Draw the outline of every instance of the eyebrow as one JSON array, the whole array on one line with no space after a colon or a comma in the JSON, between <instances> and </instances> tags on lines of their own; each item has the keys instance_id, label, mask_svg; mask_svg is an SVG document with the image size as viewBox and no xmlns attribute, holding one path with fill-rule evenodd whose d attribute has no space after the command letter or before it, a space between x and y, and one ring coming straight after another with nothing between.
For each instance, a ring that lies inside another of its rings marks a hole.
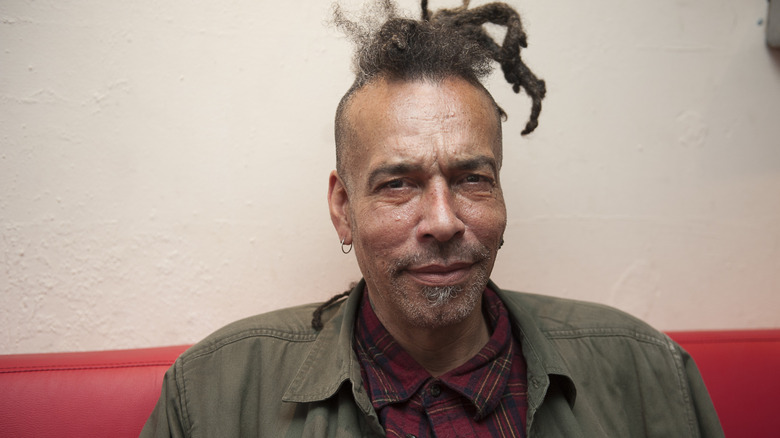
<instances>
[{"instance_id":1,"label":"eyebrow","mask_svg":"<svg viewBox=\"0 0 780 438\"><path fill-rule=\"evenodd\" d=\"M423 166L419 164L406 163L402 162L398 163L382 165L371 171L368 177L368 188L373 187L377 181L388 176L395 176L421 172L423 171ZM485 167L489 167L495 176L497 173L497 167L495 158L484 155L461 160L453 160L449 167L454 170L461 171L467 171L480 169Z\"/></svg>"},{"instance_id":2,"label":"eyebrow","mask_svg":"<svg viewBox=\"0 0 780 438\"><path fill-rule=\"evenodd\" d=\"M388 164L379 166L370 173L368 179L368 188L374 187L378 180L388 176L394 176L420 172L422 171L422 166L418 164L402 163L397 163L393 164Z\"/></svg>"},{"instance_id":3,"label":"eyebrow","mask_svg":"<svg viewBox=\"0 0 780 438\"><path fill-rule=\"evenodd\" d=\"M494 174L497 174L497 168L496 161L494 158L484 155L479 156L475 157L464 160L456 160L452 167L455 169L463 171L464 170L476 170L485 167L489 167Z\"/></svg>"}]
</instances>

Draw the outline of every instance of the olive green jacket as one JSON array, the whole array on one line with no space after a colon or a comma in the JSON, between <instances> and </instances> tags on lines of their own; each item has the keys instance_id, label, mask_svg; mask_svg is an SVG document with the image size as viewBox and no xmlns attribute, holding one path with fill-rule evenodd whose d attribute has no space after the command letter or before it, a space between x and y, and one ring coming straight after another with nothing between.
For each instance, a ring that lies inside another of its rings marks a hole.
<instances>
[{"instance_id":1,"label":"olive green jacket","mask_svg":"<svg viewBox=\"0 0 780 438\"><path fill-rule=\"evenodd\" d=\"M362 281L345 301L331 307L323 315L324 328L319 332L311 329L311 317L316 305L307 305L248 318L225 327L183 353L164 377L162 394L140 437L374 437L385 435L362 384L360 366L352 348L354 321L364 286ZM499 293L511 316L527 362L528 398L527 427L529 437L623 437L723 437L723 432L699 372L690 356L668 337L636 319L606 306L501 290L492 283L488 286Z\"/></svg>"}]
</instances>

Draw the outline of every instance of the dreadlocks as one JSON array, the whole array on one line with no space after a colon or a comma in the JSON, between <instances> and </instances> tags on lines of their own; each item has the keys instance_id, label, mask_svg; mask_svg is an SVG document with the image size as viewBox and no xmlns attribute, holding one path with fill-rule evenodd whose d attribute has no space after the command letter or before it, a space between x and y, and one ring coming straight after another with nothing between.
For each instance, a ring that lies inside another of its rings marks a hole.
<instances>
[{"instance_id":1,"label":"dreadlocks","mask_svg":"<svg viewBox=\"0 0 780 438\"><path fill-rule=\"evenodd\" d=\"M490 55L484 47L475 40L459 33L453 34L451 25L429 20L416 20L398 17L395 7L391 0L382 0L379 4L381 14L385 15L386 19L377 29L376 20L364 18L360 24L351 21L345 17L337 5L334 10L334 22L357 44L353 61L356 78L351 91L358 89L380 76L400 80L411 80L422 79L439 80L449 76L459 76L473 83L491 72Z\"/></svg>"},{"instance_id":2,"label":"dreadlocks","mask_svg":"<svg viewBox=\"0 0 780 438\"><path fill-rule=\"evenodd\" d=\"M333 21L356 45L353 67L356 75L355 81L340 102L336 114L335 131L337 166L340 175L345 176L343 144L348 141L349 131L348 122L343 115L351 96L365 85L380 77L403 81L424 79L438 82L447 77L459 77L484 90L480 80L490 73L492 60L498 62L506 79L517 94L522 88L532 99L531 113L522 135L530 133L537 127L541 106L546 90L544 81L537 78L523 62L520 56L521 48L527 47L527 38L518 13L506 3L491 3L469 10L470 0L463 0L462 6L451 9L442 9L432 13L428 8L428 0L421 0L421 20L400 17L392 0L377 0L370 16L362 17L359 22L348 19L339 6L335 4ZM496 43L483 27L486 22L506 27L507 31L502 44ZM505 113L496 105L500 117L505 119Z\"/></svg>"},{"instance_id":3,"label":"dreadlocks","mask_svg":"<svg viewBox=\"0 0 780 438\"><path fill-rule=\"evenodd\" d=\"M521 134L525 135L533 131L538 125L538 118L541 111L541 102L546 93L546 87L544 81L537 78L523 62L520 55L520 50L527 47L527 37L522 26L519 14L515 10L505 3L491 3L469 10L470 0L463 0L463 6L452 9L441 9L432 15L427 7L427 0L422 0L422 20L441 25L443 28L451 29L477 44L489 52L491 58L500 64L505 78L512 86L514 92L519 94L521 87L532 99L532 108L529 120ZM485 22L505 26L507 30L502 45L498 45L482 26Z\"/></svg>"}]
</instances>

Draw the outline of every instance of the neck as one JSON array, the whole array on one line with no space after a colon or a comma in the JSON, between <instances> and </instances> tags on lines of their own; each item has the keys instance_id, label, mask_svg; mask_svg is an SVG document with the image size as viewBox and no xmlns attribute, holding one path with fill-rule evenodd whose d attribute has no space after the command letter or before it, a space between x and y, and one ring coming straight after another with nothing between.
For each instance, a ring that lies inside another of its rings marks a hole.
<instances>
[{"instance_id":1,"label":"neck","mask_svg":"<svg viewBox=\"0 0 780 438\"><path fill-rule=\"evenodd\" d=\"M481 301L465 319L455 324L442 327L419 327L401 323L394 323L394 319L385 317L381 310L374 308L378 318L400 346L435 378L456 368L466 362L479 352L488 341L490 337L488 324L483 315Z\"/></svg>"}]
</instances>

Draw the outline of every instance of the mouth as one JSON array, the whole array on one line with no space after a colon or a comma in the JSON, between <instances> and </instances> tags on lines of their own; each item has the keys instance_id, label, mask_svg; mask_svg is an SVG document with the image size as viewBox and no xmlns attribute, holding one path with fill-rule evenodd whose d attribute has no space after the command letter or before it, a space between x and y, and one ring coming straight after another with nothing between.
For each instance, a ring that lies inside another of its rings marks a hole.
<instances>
[{"instance_id":1,"label":"mouth","mask_svg":"<svg viewBox=\"0 0 780 438\"><path fill-rule=\"evenodd\" d=\"M426 286L438 287L455 285L464 282L468 277L473 263L460 262L445 265L433 264L416 267L412 267L405 270L406 273L416 281Z\"/></svg>"}]
</instances>

